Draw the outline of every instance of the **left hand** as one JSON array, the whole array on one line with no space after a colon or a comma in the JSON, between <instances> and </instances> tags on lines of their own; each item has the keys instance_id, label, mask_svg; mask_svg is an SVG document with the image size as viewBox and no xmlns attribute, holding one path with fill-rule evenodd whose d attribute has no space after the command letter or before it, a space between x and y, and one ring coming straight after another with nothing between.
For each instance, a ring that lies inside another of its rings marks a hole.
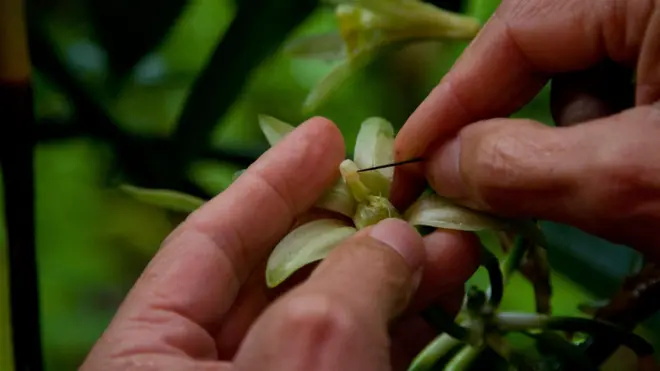
<instances>
[{"instance_id":1,"label":"left hand","mask_svg":"<svg viewBox=\"0 0 660 371\"><path fill-rule=\"evenodd\" d=\"M422 239L405 221L388 220L362 231L334 250L305 281L276 299L265 287L264 264L271 250L309 209L338 176L338 166L345 156L342 135L330 121L316 118L304 123L255 162L233 185L195 212L169 236L128 295L109 327L95 346L82 366L82 370L134 369L211 370L316 370L355 369L366 370L405 369L412 358L435 334L414 312L434 301L456 314L461 302L464 282L477 269L478 251L472 235L455 232L436 232ZM420 288L415 293L413 273L422 270Z\"/></svg>"}]
</instances>

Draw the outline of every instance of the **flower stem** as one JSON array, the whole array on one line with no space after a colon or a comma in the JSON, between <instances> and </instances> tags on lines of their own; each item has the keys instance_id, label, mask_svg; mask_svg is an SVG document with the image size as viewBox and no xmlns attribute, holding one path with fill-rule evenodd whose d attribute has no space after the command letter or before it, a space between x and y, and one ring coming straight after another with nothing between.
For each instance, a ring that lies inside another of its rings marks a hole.
<instances>
[{"instance_id":1,"label":"flower stem","mask_svg":"<svg viewBox=\"0 0 660 371\"><path fill-rule=\"evenodd\" d=\"M519 331L535 329L546 329L570 332L581 332L600 337L611 339L619 344L627 347L634 351L640 358L648 355L653 354L654 350L652 345L642 337L632 332L615 325L605 322L597 320L585 318L560 316L551 316L540 314L514 313L496 313L493 318L493 324L503 331Z\"/></svg>"},{"instance_id":2,"label":"flower stem","mask_svg":"<svg viewBox=\"0 0 660 371\"><path fill-rule=\"evenodd\" d=\"M449 363L445 366L444 371L463 371L469 369L470 365L472 364L482 351L484 347L474 347L466 345Z\"/></svg>"},{"instance_id":3,"label":"flower stem","mask_svg":"<svg viewBox=\"0 0 660 371\"><path fill-rule=\"evenodd\" d=\"M500 263L496 256L485 247L481 246L481 265L487 270L489 278L490 284L488 292L488 299L489 305L493 308L497 308L499 305L503 296L504 282L503 272L500 269Z\"/></svg>"},{"instance_id":4,"label":"flower stem","mask_svg":"<svg viewBox=\"0 0 660 371\"><path fill-rule=\"evenodd\" d=\"M528 244L526 243L526 239L522 236L519 235L515 237L515 241L511 250L505 259L501 266L502 273L503 277L504 285L506 285L510 278L513 273L519 268L525 254L528 249Z\"/></svg>"},{"instance_id":5,"label":"flower stem","mask_svg":"<svg viewBox=\"0 0 660 371\"><path fill-rule=\"evenodd\" d=\"M420 352L415 358L408 369L408 371L424 371L432 369L435 364L444 356L461 343L461 341L452 337L445 333L444 333L437 337Z\"/></svg>"},{"instance_id":6,"label":"flower stem","mask_svg":"<svg viewBox=\"0 0 660 371\"><path fill-rule=\"evenodd\" d=\"M466 343L470 337L470 333L469 329L458 324L454 320L443 308L436 304L434 304L423 310L421 314L422 318L428 323L437 331L446 333L453 338Z\"/></svg>"}]
</instances>

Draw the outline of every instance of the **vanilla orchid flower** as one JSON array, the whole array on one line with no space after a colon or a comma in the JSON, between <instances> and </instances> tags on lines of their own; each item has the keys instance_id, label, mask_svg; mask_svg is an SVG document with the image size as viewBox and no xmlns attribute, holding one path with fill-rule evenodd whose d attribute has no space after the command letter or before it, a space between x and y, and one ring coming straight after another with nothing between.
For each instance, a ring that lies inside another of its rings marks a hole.
<instances>
[{"instance_id":1,"label":"vanilla orchid flower","mask_svg":"<svg viewBox=\"0 0 660 371\"><path fill-rule=\"evenodd\" d=\"M318 35L297 39L286 45L285 50L296 57L318 59L339 59L340 61L311 91L304 102L303 109L307 112L313 111L327 99L353 72L369 63L381 52L387 49L415 42L430 40L469 40L477 34L481 26L478 19L444 10L431 4L416 0L336 0L335 14L338 25L338 33Z\"/></svg>"},{"instance_id":2,"label":"vanilla orchid flower","mask_svg":"<svg viewBox=\"0 0 660 371\"><path fill-rule=\"evenodd\" d=\"M300 268L324 258L337 246L359 230L375 224L386 218L397 218L405 220L414 226L469 231L496 230L516 230L540 241L538 245L544 245L533 223L514 221L499 218L458 205L434 193L425 193L402 214L389 201L390 191L393 178L393 168L389 167L361 172L359 170L393 163L394 128L387 120L373 116L362 123L357 136L353 159L346 159L339 166L340 177L315 203L313 207L338 214L336 218L326 217L308 222L296 227L277 244L269 256L265 273L267 285L272 288L283 282ZM192 212L207 201L195 197L166 189L145 189L125 184L122 189L138 200L158 206L179 214ZM259 125L271 147L296 128L273 117L259 115ZM234 177L240 176L241 170Z\"/></svg>"},{"instance_id":3,"label":"vanilla orchid flower","mask_svg":"<svg viewBox=\"0 0 660 371\"><path fill-rule=\"evenodd\" d=\"M382 118L372 117L362 123L357 137L353 159L346 159L338 166L341 176L334 185L316 202L315 207L341 214L353 221L348 224L343 217L318 219L303 224L294 229L277 244L268 259L266 271L266 282L269 287L275 287L284 281L303 266L323 259L340 243L361 229L373 225L386 218L401 218L416 226L423 226L468 231L475 231L491 229L508 229L511 225L506 221L454 204L436 194L428 193L420 197L405 213L401 214L389 201L390 190L393 177L393 167L361 172L357 170L393 163L393 151L394 129L390 123ZM260 116L260 127L272 146L295 128L273 117Z\"/></svg>"}]
</instances>

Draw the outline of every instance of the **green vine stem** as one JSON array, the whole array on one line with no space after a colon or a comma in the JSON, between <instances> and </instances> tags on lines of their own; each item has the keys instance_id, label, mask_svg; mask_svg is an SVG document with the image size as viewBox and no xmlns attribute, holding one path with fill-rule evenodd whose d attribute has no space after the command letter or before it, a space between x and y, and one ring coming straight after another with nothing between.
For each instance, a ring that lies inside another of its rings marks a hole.
<instances>
[{"instance_id":1,"label":"green vine stem","mask_svg":"<svg viewBox=\"0 0 660 371\"><path fill-rule=\"evenodd\" d=\"M544 329L571 332L580 332L606 338L615 339L619 344L627 347L634 351L640 358L653 354L654 350L652 345L642 337L618 326L605 322L597 320L585 318L561 316L551 316L539 314L517 313L498 313L493 316L492 323L499 329L503 331L522 331L538 329Z\"/></svg>"},{"instance_id":2,"label":"green vine stem","mask_svg":"<svg viewBox=\"0 0 660 371\"><path fill-rule=\"evenodd\" d=\"M451 360L444 368L445 371L463 371L469 369L470 366L481 353L484 348L483 346L477 347L470 346L466 345Z\"/></svg>"},{"instance_id":3,"label":"green vine stem","mask_svg":"<svg viewBox=\"0 0 660 371\"><path fill-rule=\"evenodd\" d=\"M0 134L0 158L4 195L4 208L9 267L9 301L11 326L0 324L0 343L5 343L8 336L12 341L12 346L0 346L0 352L13 348L13 357L2 354L0 361L4 369L11 369L37 371L42 369L38 276L36 257L35 220L34 136L32 132L34 125L33 95L31 83L31 65L28 50L28 41L23 0L0 0L0 120L3 125ZM15 367L6 367L5 362L13 363Z\"/></svg>"},{"instance_id":4,"label":"green vine stem","mask_svg":"<svg viewBox=\"0 0 660 371\"><path fill-rule=\"evenodd\" d=\"M461 340L456 339L445 333L439 336L435 339L421 352L415 358L408 369L408 371L424 371L432 369L439 360L458 346L462 344Z\"/></svg>"},{"instance_id":5,"label":"green vine stem","mask_svg":"<svg viewBox=\"0 0 660 371\"><path fill-rule=\"evenodd\" d=\"M483 246L481 248L481 266L487 270L490 283L490 286L488 290L488 294L489 305L493 308L497 308L502 300L504 287L504 276L502 271L500 268L500 263L497 257L489 250Z\"/></svg>"}]
</instances>

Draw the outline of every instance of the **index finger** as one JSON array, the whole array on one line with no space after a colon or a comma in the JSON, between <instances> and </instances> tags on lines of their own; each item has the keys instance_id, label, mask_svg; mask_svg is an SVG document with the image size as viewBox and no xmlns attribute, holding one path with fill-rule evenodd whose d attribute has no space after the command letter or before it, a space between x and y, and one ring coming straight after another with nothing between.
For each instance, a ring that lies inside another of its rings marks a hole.
<instances>
[{"instance_id":1,"label":"index finger","mask_svg":"<svg viewBox=\"0 0 660 371\"><path fill-rule=\"evenodd\" d=\"M602 20L606 18L607 6L585 0L540 0L536 1L504 0L502 4L439 84L411 116L397 136L396 144L397 160L403 160L423 155L429 144L455 132L462 127L476 121L509 115L531 99L543 86L552 74L586 68L604 57L606 52L601 36L603 31Z\"/></svg>"},{"instance_id":2,"label":"index finger","mask_svg":"<svg viewBox=\"0 0 660 371\"><path fill-rule=\"evenodd\" d=\"M108 332L124 339L130 338L127 328L149 329L151 339L169 338L168 346L177 341L191 343L191 338L214 332L235 298L240 287L250 273L288 231L297 216L311 207L338 175L338 165L345 156L342 136L336 126L327 120L316 118L302 124L256 161L235 183L195 212L168 238L135 285L116 317Z\"/></svg>"},{"instance_id":3,"label":"index finger","mask_svg":"<svg viewBox=\"0 0 660 371\"><path fill-rule=\"evenodd\" d=\"M395 146L396 162L424 156L431 145L440 144L455 135L463 127L477 121L510 115L534 97L553 74L586 68L605 56L606 50L612 48L614 53L624 53L624 48L616 49L616 45L610 45L606 49L601 37L608 26L603 23L611 6L598 1L566 0L509 1L505 0L445 77L409 118L396 137ZM393 188L394 198L401 194L406 182L405 177L422 177L422 166L407 165L398 170ZM614 55L613 58L626 59L626 55Z\"/></svg>"}]
</instances>

